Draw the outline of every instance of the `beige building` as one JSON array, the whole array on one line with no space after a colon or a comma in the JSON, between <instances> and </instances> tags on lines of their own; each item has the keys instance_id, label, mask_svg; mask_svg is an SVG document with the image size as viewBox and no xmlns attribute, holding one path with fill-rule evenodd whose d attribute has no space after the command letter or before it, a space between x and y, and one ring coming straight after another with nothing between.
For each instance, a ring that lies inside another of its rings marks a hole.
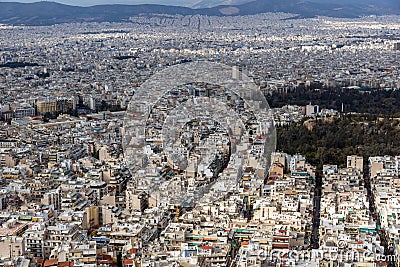
<instances>
[{"instance_id":1,"label":"beige building","mask_svg":"<svg viewBox=\"0 0 400 267\"><path fill-rule=\"evenodd\" d=\"M306 116L314 116L318 114L319 112L319 106L317 105L312 105L311 103L308 105L306 105Z\"/></svg>"},{"instance_id":2,"label":"beige building","mask_svg":"<svg viewBox=\"0 0 400 267\"><path fill-rule=\"evenodd\" d=\"M85 229L89 229L97 227L99 227L101 223L99 213L100 215L100 208L97 206L93 206L85 209L85 212L83 217L82 226Z\"/></svg>"},{"instance_id":3,"label":"beige building","mask_svg":"<svg viewBox=\"0 0 400 267\"><path fill-rule=\"evenodd\" d=\"M48 112L51 113L57 112L57 101L55 100L45 100L43 101L38 101L37 104L37 111L39 114L43 114Z\"/></svg>"},{"instance_id":4,"label":"beige building","mask_svg":"<svg viewBox=\"0 0 400 267\"><path fill-rule=\"evenodd\" d=\"M273 162L269 171L269 177L283 178L284 174L284 167L281 163L277 162Z\"/></svg>"},{"instance_id":5,"label":"beige building","mask_svg":"<svg viewBox=\"0 0 400 267\"><path fill-rule=\"evenodd\" d=\"M99 154L99 160L102 161L106 161L110 159L111 157L106 146L102 146L99 150L98 152Z\"/></svg>"},{"instance_id":6,"label":"beige building","mask_svg":"<svg viewBox=\"0 0 400 267\"><path fill-rule=\"evenodd\" d=\"M146 193L142 192L136 192L128 189L127 191L126 189L126 209L134 211L134 210L139 211L144 211L148 206L148 197Z\"/></svg>"},{"instance_id":7,"label":"beige building","mask_svg":"<svg viewBox=\"0 0 400 267\"><path fill-rule=\"evenodd\" d=\"M6 237L3 237L0 241L0 258L9 259L14 259L25 254L25 247L24 240L22 237L10 236Z\"/></svg>"},{"instance_id":8,"label":"beige building","mask_svg":"<svg viewBox=\"0 0 400 267\"><path fill-rule=\"evenodd\" d=\"M378 173L379 172L383 170L384 169L384 165L383 162L373 162L372 164L371 162L370 170L370 174L371 178L376 177Z\"/></svg>"},{"instance_id":9,"label":"beige building","mask_svg":"<svg viewBox=\"0 0 400 267\"><path fill-rule=\"evenodd\" d=\"M347 168L354 168L362 172L363 172L363 158L362 156L350 155L352 156L347 156Z\"/></svg>"},{"instance_id":10,"label":"beige building","mask_svg":"<svg viewBox=\"0 0 400 267\"><path fill-rule=\"evenodd\" d=\"M118 217L121 213L121 212L118 208L110 206L102 206L101 208L102 222L103 226L105 224L114 223L118 221Z\"/></svg>"}]
</instances>

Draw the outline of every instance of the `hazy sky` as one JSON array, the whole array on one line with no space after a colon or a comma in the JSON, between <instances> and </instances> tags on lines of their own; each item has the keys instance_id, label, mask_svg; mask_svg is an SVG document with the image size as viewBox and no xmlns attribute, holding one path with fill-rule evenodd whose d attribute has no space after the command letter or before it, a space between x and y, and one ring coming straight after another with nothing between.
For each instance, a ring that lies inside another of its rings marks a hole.
<instances>
[{"instance_id":1,"label":"hazy sky","mask_svg":"<svg viewBox=\"0 0 400 267\"><path fill-rule=\"evenodd\" d=\"M196 2L196 0L57 0L53 2L56 2L73 5L84 6L89 6L99 4L153 4L177 5L180 5L185 6L190 4ZM26 3L37 2L40 0L7 0L7 3L9 1L22 2ZM6 1L0 1L1 2L6 2Z\"/></svg>"},{"instance_id":2,"label":"hazy sky","mask_svg":"<svg viewBox=\"0 0 400 267\"><path fill-rule=\"evenodd\" d=\"M159 4L170 5L189 6L200 1L201 0L47 0L71 5L82 6L89 6L103 4ZM368 2L373 3L378 5L386 2L399 5L400 0L332 0L309 0L312 2L338 3L351 3L356 4L359 2ZM28 3L41 1L39 0L0 0L0 2L23 2ZM246 0L210 0L208 1L213 2L237 2L246 2ZM302 1L300 0L292 0L295 1ZM247 0L248 2L252 0Z\"/></svg>"}]
</instances>

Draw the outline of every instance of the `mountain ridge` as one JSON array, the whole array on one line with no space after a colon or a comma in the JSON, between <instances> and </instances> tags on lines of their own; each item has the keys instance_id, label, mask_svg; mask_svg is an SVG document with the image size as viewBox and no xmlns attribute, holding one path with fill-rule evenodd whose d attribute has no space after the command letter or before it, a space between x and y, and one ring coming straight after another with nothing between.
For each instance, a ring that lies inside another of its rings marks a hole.
<instances>
[{"instance_id":1,"label":"mountain ridge","mask_svg":"<svg viewBox=\"0 0 400 267\"><path fill-rule=\"evenodd\" d=\"M194 9L208 8L212 8L217 6L236 5L234 6L244 4L249 2L253 2L255 0L200 0L190 5L187 6Z\"/></svg>"},{"instance_id":2,"label":"mountain ridge","mask_svg":"<svg viewBox=\"0 0 400 267\"><path fill-rule=\"evenodd\" d=\"M367 1L362 5L354 5L351 0L343 4L333 3L326 3L320 0L308 1L276 0L257 0L238 5L225 5L208 8L193 9L188 7L171 6L151 4L133 5L114 4L104 5L98 5L86 7L66 5L55 2L46 2L46 1L31 3L5 2L0 2L0 24L23 25L49 25L74 22L116 22L127 21L131 17L141 15L153 15L157 14L178 15L197 15L195 14L214 16L237 15L251 15L269 12L283 12L297 14L301 17L330 16L331 17L356 17L368 15L400 14L400 3L398 4L392 0L384 0L385 5L379 6L371 4L371 0Z\"/></svg>"}]
</instances>

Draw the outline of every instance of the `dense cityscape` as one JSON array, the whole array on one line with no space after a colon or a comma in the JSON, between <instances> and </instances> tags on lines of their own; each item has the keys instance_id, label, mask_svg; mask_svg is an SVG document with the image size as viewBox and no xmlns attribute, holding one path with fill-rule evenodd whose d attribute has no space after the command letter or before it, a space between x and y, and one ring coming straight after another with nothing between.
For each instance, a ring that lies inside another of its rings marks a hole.
<instances>
[{"instance_id":1,"label":"dense cityscape","mask_svg":"<svg viewBox=\"0 0 400 267\"><path fill-rule=\"evenodd\" d=\"M137 267L166 266L227 266L231 267L268 266L400 266L400 155L377 155L345 154L346 163L321 161L318 165L298 152L276 151L279 141L276 132L287 126L303 123L311 128L320 121L332 121L355 113L350 105L335 109L310 102L306 105L287 104L280 107L266 101L270 95L309 89L316 92L323 89L351 90L359 94L369 94L372 90L394 92L400 89L400 16L371 16L353 19L322 17L300 19L285 13L268 13L256 15L231 17L194 16L136 16L123 23L73 23L48 26L20 26L0 25L0 222L0 266L32 267L99 266ZM385 119L377 114L376 121Z\"/></svg>"}]
</instances>

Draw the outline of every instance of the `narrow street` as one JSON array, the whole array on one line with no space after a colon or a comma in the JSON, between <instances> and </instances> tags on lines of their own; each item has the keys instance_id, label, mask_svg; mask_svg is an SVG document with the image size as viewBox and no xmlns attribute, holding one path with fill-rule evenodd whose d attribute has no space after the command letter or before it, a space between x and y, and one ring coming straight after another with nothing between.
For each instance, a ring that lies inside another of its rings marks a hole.
<instances>
[{"instance_id":1,"label":"narrow street","mask_svg":"<svg viewBox=\"0 0 400 267\"><path fill-rule=\"evenodd\" d=\"M314 207L313 211L312 232L310 245L311 249L315 249L319 248L319 237L320 215L320 205L322 189L322 170L317 170L316 175L315 187L314 192Z\"/></svg>"},{"instance_id":2,"label":"narrow street","mask_svg":"<svg viewBox=\"0 0 400 267\"><path fill-rule=\"evenodd\" d=\"M372 193L371 183L369 175L369 170L367 165L364 169L364 183L367 190L367 195L369 202L369 210L371 214L376 222L376 226L381 242L381 244L384 248L384 254L388 260L386 262L386 266L391 267L396 266L394 260L394 252L392 247L390 246L387 234L381 227L380 219L379 214L376 210L374 197ZM310 249L319 249L319 237L320 215L320 204L322 193L322 170L317 170L316 175L316 183L314 193L314 200L313 219L312 223L313 227L311 238Z\"/></svg>"},{"instance_id":3,"label":"narrow street","mask_svg":"<svg viewBox=\"0 0 400 267\"><path fill-rule=\"evenodd\" d=\"M372 193L371 181L370 179L368 165L364 167L364 179L365 187L367 190L367 195L369 203L369 210L371 215L374 219L376 223L377 232L379 235L381 241L381 245L384 246L384 254L388 260L387 259L386 263L388 267L392 267L396 266L395 262L391 261L394 259L393 254L394 256L394 252L389 243L388 237L386 233L381 227L380 217L379 214L376 209L374 196Z\"/></svg>"}]
</instances>

